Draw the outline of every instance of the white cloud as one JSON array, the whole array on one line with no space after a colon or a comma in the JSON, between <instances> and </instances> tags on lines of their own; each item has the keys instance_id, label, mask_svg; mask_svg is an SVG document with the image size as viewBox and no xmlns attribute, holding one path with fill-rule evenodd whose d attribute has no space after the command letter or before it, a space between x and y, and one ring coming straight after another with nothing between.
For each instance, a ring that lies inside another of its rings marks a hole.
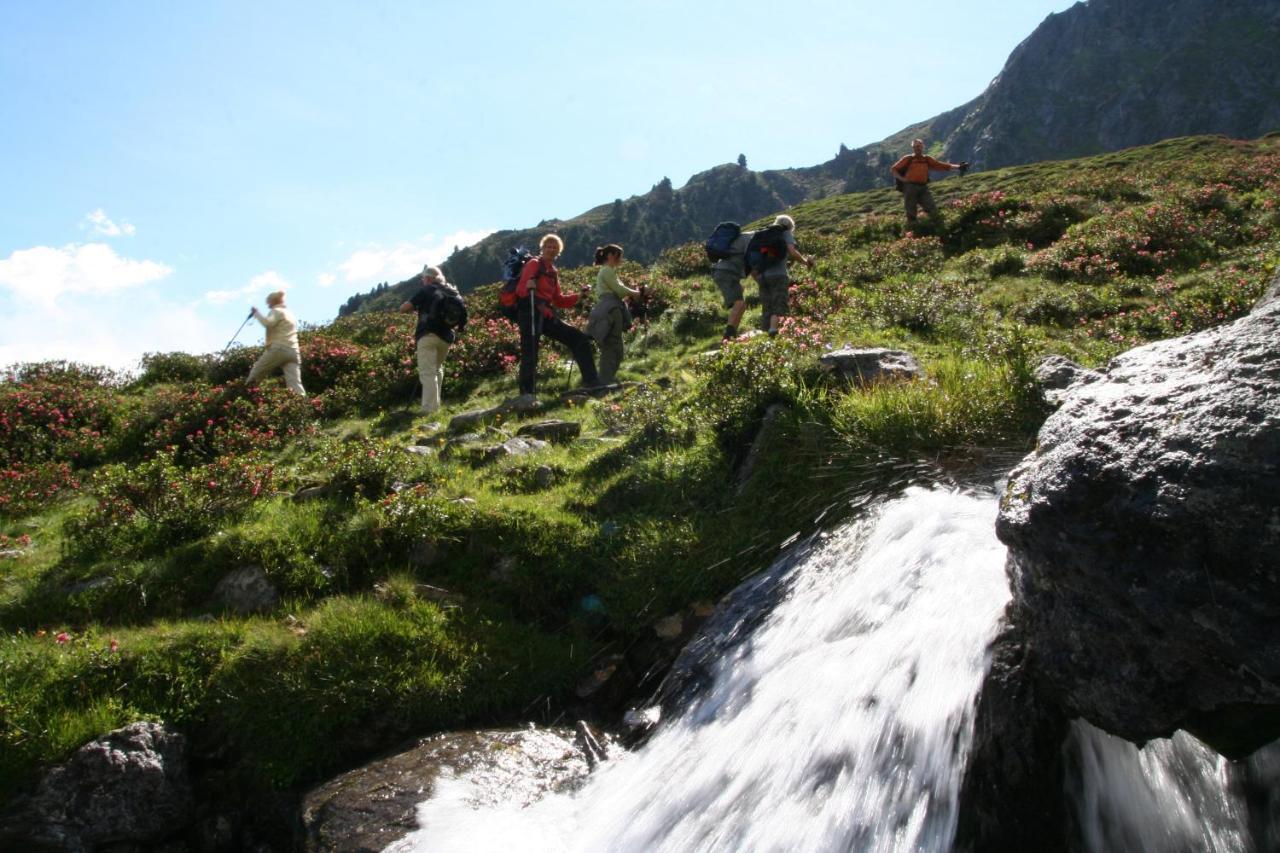
<instances>
[{"instance_id":1,"label":"white cloud","mask_svg":"<svg viewBox=\"0 0 1280 853\"><path fill-rule=\"evenodd\" d=\"M163 292L140 299L90 295L55 306L33 305L21 311L0 311L0 365L46 360L69 360L127 370L135 369L144 352L218 352L241 318L166 302Z\"/></svg>"},{"instance_id":2,"label":"white cloud","mask_svg":"<svg viewBox=\"0 0 1280 853\"><path fill-rule=\"evenodd\" d=\"M95 234L112 237L119 236L133 236L136 231L135 225L123 220L118 224L110 219L102 208L100 208L86 215L86 221L92 228Z\"/></svg>"},{"instance_id":3,"label":"white cloud","mask_svg":"<svg viewBox=\"0 0 1280 853\"><path fill-rule=\"evenodd\" d=\"M337 276L331 273L322 273L317 276L317 285L322 288L326 288L331 286L337 281Z\"/></svg>"},{"instance_id":4,"label":"white cloud","mask_svg":"<svg viewBox=\"0 0 1280 853\"><path fill-rule=\"evenodd\" d=\"M135 260L119 256L110 246L100 243L70 244L61 248L42 246L14 251L9 257L0 261L0 289L7 289L23 301L51 307L63 294L98 294L115 292L157 281L171 274L174 270L166 264L148 260Z\"/></svg>"},{"instance_id":5,"label":"white cloud","mask_svg":"<svg viewBox=\"0 0 1280 853\"><path fill-rule=\"evenodd\" d=\"M222 304L243 299L254 301L264 298L266 294L279 290L288 290L291 286L280 274L273 270L269 270L254 277L243 287L235 289L208 291L202 297L204 301L213 304Z\"/></svg>"},{"instance_id":6,"label":"white cloud","mask_svg":"<svg viewBox=\"0 0 1280 853\"><path fill-rule=\"evenodd\" d=\"M430 233L415 241L403 242L390 247L374 246L358 250L337 266L345 283L363 285L384 281L397 282L420 272L424 266L442 263L455 247L468 246L492 234L493 230L473 231L464 230L438 237Z\"/></svg>"}]
</instances>

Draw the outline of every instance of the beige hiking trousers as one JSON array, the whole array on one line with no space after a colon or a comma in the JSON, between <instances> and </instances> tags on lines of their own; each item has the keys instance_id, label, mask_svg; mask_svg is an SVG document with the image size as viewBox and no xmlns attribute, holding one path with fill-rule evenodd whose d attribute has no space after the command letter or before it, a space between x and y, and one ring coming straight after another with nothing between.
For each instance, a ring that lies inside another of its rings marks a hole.
<instances>
[{"instance_id":1,"label":"beige hiking trousers","mask_svg":"<svg viewBox=\"0 0 1280 853\"><path fill-rule=\"evenodd\" d=\"M287 388L292 392L301 395L306 395L301 381L300 364L300 353L298 349L285 345L275 344L266 348L252 366L248 379L249 384L255 384L262 378L278 368L282 371Z\"/></svg>"},{"instance_id":2,"label":"beige hiking trousers","mask_svg":"<svg viewBox=\"0 0 1280 853\"><path fill-rule=\"evenodd\" d=\"M422 387L421 410L429 415L441 407L441 389L443 378L443 365L450 345L435 334L429 333L418 339L416 347L419 374Z\"/></svg>"}]
</instances>

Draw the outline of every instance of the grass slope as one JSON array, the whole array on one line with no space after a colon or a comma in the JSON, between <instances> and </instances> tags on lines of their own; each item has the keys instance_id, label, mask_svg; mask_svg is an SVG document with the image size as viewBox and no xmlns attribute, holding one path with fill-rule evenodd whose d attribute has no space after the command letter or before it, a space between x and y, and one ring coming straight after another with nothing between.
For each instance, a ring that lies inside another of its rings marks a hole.
<instances>
[{"instance_id":1,"label":"grass slope","mask_svg":"<svg viewBox=\"0 0 1280 853\"><path fill-rule=\"evenodd\" d=\"M891 190L833 197L794 208L801 246L820 260L793 288L794 314L777 340L752 339L712 352L724 315L697 246L674 247L649 269L629 264L623 278L651 285L650 317L629 335L623 377L646 383L586 405L555 402L568 380L557 349L545 351L541 371L550 415L581 421L581 439L483 468L465 451L424 456L405 452L410 444L443 449L447 436L407 408L414 391L409 318L389 313L350 316L303 333L307 401L293 398L273 383L253 391L239 383L257 349L234 350L225 360L168 353L148 357L134 378L59 363L17 366L0 389L0 775L0 797L11 796L88 739L136 718L169 720L190 734L209 785L229 798L304 786L417 732L558 715L598 655L643 647L657 619L718 596L774 558L781 543L849 513L869 494L973 457L973 447L1025 452L1045 414L1029 370L1038 355L1055 351L1095 365L1134 345L1227 321L1245 312L1275 268L1280 245L1280 139L1190 138L1074 162L1045 163L939 182L942 219L907 232ZM470 297L476 319L450 357L444 418L512 395L515 333L492 315L492 287ZM817 369L818 354L844 342L905 348L919 355L928 376L919 382L846 393ZM213 588L227 572L246 565L261 567L282 595L278 607L255 617L226 614L213 601ZM740 468L765 408L785 404L747 480ZM484 440L499 440L520 424L498 421ZM570 287L594 279L592 269L565 271ZM321 496L299 503L292 494L315 485Z\"/></svg>"}]
</instances>

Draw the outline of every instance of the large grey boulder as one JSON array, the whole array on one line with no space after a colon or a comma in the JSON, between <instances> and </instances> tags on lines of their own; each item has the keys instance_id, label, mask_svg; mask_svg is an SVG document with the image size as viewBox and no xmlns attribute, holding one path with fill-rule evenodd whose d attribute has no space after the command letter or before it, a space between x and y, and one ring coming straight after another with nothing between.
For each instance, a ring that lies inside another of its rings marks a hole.
<instances>
[{"instance_id":1,"label":"large grey boulder","mask_svg":"<svg viewBox=\"0 0 1280 853\"><path fill-rule=\"evenodd\" d=\"M54 850L69 853L86 853L108 845L128 846L160 842L184 830L193 816L193 796L187 770L185 738L161 724L140 721L114 731L81 747L67 762L48 771L33 794L17 806L0 827L0 850Z\"/></svg>"},{"instance_id":2,"label":"large grey boulder","mask_svg":"<svg viewBox=\"0 0 1280 853\"><path fill-rule=\"evenodd\" d=\"M1102 373L1084 367L1060 355L1048 355L1041 360L1033 371L1033 375L1040 387L1045 400L1052 405L1060 405L1075 387L1097 381L1103 377Z\"/></svg>"},{"instance_id":3,"label":"large grey boulder","mask_svg":"<svg viewBox=\"0 0 1280 853\"><path fill-rule=\"evenodd\" d=\"M439 779L476 777L480 782L480 795L495 804L502 802L527 805L548 793L579 783L589 773L590 763L572 729L528 729L511 731L489 731L443 734L423 739L409 749L344 774L314 789L304 797L302 816L305 850L348 853L381 851L417 829L416 807L432 796Z\"/></svg>"},{"instance_id":4,"label":"large grey boulder","mask_svg":"<svg viewBox=\"0 0 1280 853\"><path fill-rule=\"evenodd\" d=\"M996 528L1009 550L1017 623L1025 630L1042 675L1069 710L1108 731L1138 742L1185 728L1225 754L1239 757L1280 735L1280 384L1280 303L1272 302L1233 324L1132 350L1113 361L1104 379L1074 388L1040 432L1038 448L1011 475Z\"/></svg>"},{"instance_id":5,"label":"large grey boulder","mask_svg":"<svg viewBox=\"0 0 1280 853\"><path fill-rule=\"evenodd\" d=\"M822 355L819 360L820 367L845 382L856 387L866 387L885 381L896 381L917 379L922 375L922 371L914 356L907 352L880 348L861 349L846 346Z\"/></svg>"}]
</instances>

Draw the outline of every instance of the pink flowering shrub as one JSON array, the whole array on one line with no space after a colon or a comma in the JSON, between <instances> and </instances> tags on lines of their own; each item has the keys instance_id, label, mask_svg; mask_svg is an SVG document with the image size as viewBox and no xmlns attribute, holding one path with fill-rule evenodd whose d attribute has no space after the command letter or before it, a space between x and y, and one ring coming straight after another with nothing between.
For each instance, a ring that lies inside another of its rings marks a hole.
<instances>
[{"instance_id":1,"label":"pink flowering shrub","mask_svg":"<svg viewBox=\"0 0 1280 853\"><path fill-rule=\"evenodd\" d=\"M311 332L300 335L302 378L303 385L309 395L316 395L335 386L342 377L360 369L363 359L364 347L349 341L329 335Z\"/></svg>"},{"instance_id":2,"label":"pink flowering shrub","mask_svg":"<svg viewBox=\"0 0 1280 853\"><path fill-rule=\"evenodd\" d=\"M17 462L30 463L45 460L67 461L77 465L93 464L106 450L106 433L117 423L121 409L114 375L108 371L60 362L47 362L13 367L0 385L0 464Z\"/></svg>"},{"instance_id":3,"label":"pink flowering shrub","mask_svg":"<svg viewBox=\"0 0 1280 853\"><path fill-rule=\"evenodd\" d=\"M175 459L183 464L194 464L224 455L277 447L294 436L311 431L319 404L276 385L250 386L238 382L225 386L199 387L189 390L159 389L124 429L126 447L136 453L175 448Z\"/></svg>"},{"instance_id":4,"label":"pink flowering shrub","mask_svg":"<svg viewBox=\"0 0 1280 853\"><path fill-rule=\"evenodd\" d=\"M0 468L0 517L16 518L42 511L58 501L75 493L80 487L80 481L67 463L53 462L26 464L18 462Z\"/></svg>"},{"instance_id":5,"label":"pink flowering shrub","mask_svg":"<svg viewBox=\"0 0 1280 853\"><path fill-rule=\"evenodd\" d=\"M1171 200L1120 209L1110 209L1084 223L1072 227L1063 238L1048 248L1032 254L1027 261L1027 269L1051 277L1088 283L1112 280L1122 275L1147 276L1174 270L1191 268L1218 255L1221 249L1237 244L1240 235L1237 223L1221 207L1207 206L1198 207L1183 200Z\"/></svg>"},{"instance_id":6,"label":"pink flowering shrub","mask_svg":"<svg viewBox=\"0 0 1280 853\"><path fill-rule=\"evenodd\" d=\"M240 516L256 500L273 494L275 479L273 466L253 456L223 457L203 465L187 468L179 464L175 450L163 450L139 464L105 466L94 475L90 489L96 503L68 521L67 531L75 550L82 555L111 553L117 556L144 553L203 535Z\"/></svg>"}]
</instances>

